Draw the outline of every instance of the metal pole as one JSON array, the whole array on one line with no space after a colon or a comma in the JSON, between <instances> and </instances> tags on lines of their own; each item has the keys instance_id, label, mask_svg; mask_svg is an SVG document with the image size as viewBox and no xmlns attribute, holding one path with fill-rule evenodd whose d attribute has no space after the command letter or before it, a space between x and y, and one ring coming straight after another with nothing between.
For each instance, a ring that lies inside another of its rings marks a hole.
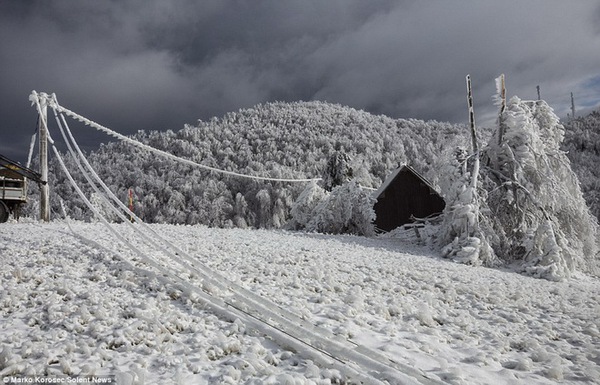
<instances>
[{"instance_id":1,"label":"metal pole","mask_svg":"<svg viewBox=\"0 0 600 385\"><path fill-rule=\"evenodd\" d=\"M46 182L48 181L48 144L47 121L47 102L45 98L41 98L40 102L41 114L39 121L40 121L39 137L39 158L41 179ZM49 183L40 184L40 219L49 223L50 217L49 192Z\"/></svg>"}]
</instances>

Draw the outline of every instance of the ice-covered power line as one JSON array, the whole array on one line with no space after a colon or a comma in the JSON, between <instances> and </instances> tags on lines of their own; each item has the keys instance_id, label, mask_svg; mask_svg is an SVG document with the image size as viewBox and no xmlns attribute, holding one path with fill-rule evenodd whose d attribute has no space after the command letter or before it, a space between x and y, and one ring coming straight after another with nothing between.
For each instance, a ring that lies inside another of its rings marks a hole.
<instances>
[{"instance_id":1,"label":"ice-covered power line","mask_svg":"<svg viewBox=\"0 0 600 385\"><path fill-rule=\"evenodd\" d=\"M156 154L184 164L227 175L243 178L267 181L279 182L296 183L315 182L321 180L321 178L301 178L297 179L289 178L277 178L249 175L208 166L175 155L155 148L128 137L97 123L62 106L58 103L55 94L49 95L45 93L39 93L33 91L30 99L35 103L43 100L46 104L54 110L69 116L72 118L122 141L141 148Z\"/></svg>"},{"instance_id":2,"label":"ice-covered power line","mask_svg":"<svg viewBox=\"0 0 600 385\"><path fill-rule=\"evenodd\" d=\"M229 280L156 233L148 234L142 230L148 230L148 226L133 226L122 214L120 218L144 239L146 245L163 253L163 258L147 253L117 231L87 197L74 179L49 135L48 140L60 165L72 186L85 203L108 229L114 237L132 251L143 263L152 268L169 282L180 286L186 295L196 295L209 308L218 315L233 319L239 318L257 331L268 335L283 346L289 346L301 352L308 358L326 367L331 367L346 373L361 383L380 384L387 382L420 385L438 385L438 382L427 377L424 373L402 364L392 361L375 351L360 345L352 341L337 337L326 330L307 322L295 314ZM73 137L63 115L55 109L54 113L57 124L71 154L88 182L96 192L102 195L97 183L114 199L114 195L102 181L87 161ZM183 278L185 273L199 278L203 283L202 288ZM116 212L120 212L106 198L104 202ZM128 211L124 205L118 204L123 211ZM216 292L205 287L217 288ZM130 261L123 259L132 266Z\"/></svg>"}]
</instances>

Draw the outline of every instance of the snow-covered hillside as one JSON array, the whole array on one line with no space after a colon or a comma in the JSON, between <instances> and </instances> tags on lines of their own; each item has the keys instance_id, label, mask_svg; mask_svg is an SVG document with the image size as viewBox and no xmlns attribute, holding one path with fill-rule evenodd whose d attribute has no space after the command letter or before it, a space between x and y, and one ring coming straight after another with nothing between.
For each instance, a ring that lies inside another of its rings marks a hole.
<instances>
[{"instance_id":1,"label":"snow-covered hillside","mask_svg":"<svg viewBox=\"0 0 600 385\"><path fill-rule=\"evenodd\" d=\"M600 382L600 280L581 275L566 282L552 282L524 276L509 271L456 264L433 256L428 251L397 238L375 238L318 235L268 230L214 229L201 226L152 225L153 229L165 236L200 263L228 278L232 282L299 317L305 324L307 336L319 329L389 358L435 382L454 384L591 384ZM354 365L329 368L311 358L315 353L307 346L291 349L277 336L267 336L251 327L256 320L216 311L189 288L202 288L216 298L227 299L228 293L183 270L155 249L146 247L125 223L116 226L118 234L144 253L136 255L99 224L74 223L75 236L63 222L44 223L10 223L0 224L0 256L3 268L0 277L0 377L12 374L62 375L104 374L117 376L122 384L307 384L356 383L356 374L375 375L368 366ZM181 282L164 275L168 268L176 269ZM149 266L144 258L158 261L160 268ZM406 383L421 383L413 373Z\"/></svg>"},{"instance_id":2,"label":"snow-covered hillside","mask_svg":"<svg viewBox=\"0 0 600 385\"><path fill-rule=\"evenodd\" d=\"M573 169L578 175L583 193L587 203L592 213L600 220L600 169L597 164L600 164L600 110L571 121L565 124L566 133L563 147L572 163Z\"/></svg>"},{"instance_id":3,"label":"snow-covered hillside","mask_svg":"<svg viewBox=\"0 0 600 385\"><path fill-rule=\"evenodd\" d=\"M328 160L336 151L341 151L350 157L354 178L363 186L377 188L394 169L405 163L410 164L435 184L440 176L440 167L457 146L469 143L465 136L468 131L464 126L432 121L428 122L412 119L394 119L339 105L315 102L269 103L232 113L173 132L138 132L135 139L167 152L204 165L247 175L277 178L323 178ZM133 189L135 212L148 223L203 224L215 227L236 227L277 228L289 221L291 207L306 185L235 178L180 164L124 143L106 144L88 156L90 162L109 186L121 199L126 200L129 188ZM51 163L50 182L53 193L52 210L60 213L60 199L65 200L69 216L78 219L89 219L90 213L73 191L55 159ZM66 156L66 162L78 181L83 181L73 160ZM80 131L93 128L71 122L75 138L81 135ZM29 208L33 217L37 211L33 203ZM31 200L35 201L37 196L32 188ZM55 137L59 137L58 130L51 128Z\"/></svg>"}]
</instances>

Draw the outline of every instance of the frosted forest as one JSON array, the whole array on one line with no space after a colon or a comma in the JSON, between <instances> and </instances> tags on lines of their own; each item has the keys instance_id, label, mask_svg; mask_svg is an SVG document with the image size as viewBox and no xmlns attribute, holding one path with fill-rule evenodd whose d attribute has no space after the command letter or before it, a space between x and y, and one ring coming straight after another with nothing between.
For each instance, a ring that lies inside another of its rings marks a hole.
<instances>
[{"instance_id":1,"label":"frosted forest","mask_svg":"<svg viewBox=\"0 0 600 385\"><path fill-rule=\"evenodd\" d=\"M133 211L147 223L200 224L222 228L287 229L336 234L349 233L370 236L375 235L372 193L395 168L407 163L427 178L446 200L446 210L438 220L427 223L428 244L450 259L467 264L493 266L513 264L523 273L553 280L568 278L575 270L598 275L598 219L600 215L600 176L597 166L600 155L600 113L574 119L563 125L545 101L524 101L514 96L499 115L496 127L478 128L479 151L472 153L470 132L466 126L440 122L390 118L324 102L267 103L184 127L181 131L153 132L139 131L133 139L180 157L208 166L249 175L276 178L322 178L319 182L293 183L253 180L224 175L177 163L122 142L109 142L87 156L89 161L109 187L126 202L130 188L133 193ZM73 191L55 161L51 166L50 178L53 216L62 216L61 199L70 218L87 221L96 220ZM27 209L33 217L37 210L35 186ZM87 191L102 213L111 218L93 192ZM69 156L64 156L71 170L77 168Z\"/></svg>"}]
</instances>

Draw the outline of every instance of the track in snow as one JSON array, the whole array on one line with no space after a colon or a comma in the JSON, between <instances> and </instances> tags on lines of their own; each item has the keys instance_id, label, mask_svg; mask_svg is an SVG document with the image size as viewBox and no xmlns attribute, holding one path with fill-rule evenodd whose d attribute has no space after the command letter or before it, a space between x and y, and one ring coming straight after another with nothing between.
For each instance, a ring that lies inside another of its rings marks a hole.
<instances>
[{"instance_id":1,"label":"track in snow","mask_svg":"<svg viewBox=\"0 0 600 385\"><path fill-rule=\"evenodd\" d=\"M363 384L380 384L433 385L442 383L415 369L391 360L378 352L360 345L350 340L338 337L329 331L312 325L294 314L240 286L195 260L184 252L164 254L154 257L149 257L157 252L146 242L136 245L129 242L128 246L135 249L136 254L146 256L144 263L146 268L136 267L136 262L125 256L121 256L136 274L152 274L146 267L153 268L160 278L166 282L180 287L183 294L189 296L191 300L205 304L217 315L233 321L237 318L241 319L251 328L270 337L281 347L293 350L325 367L334 368L345 374L348 380ZM80 234L73 232L82 241L95 247L110 250L110 249Z\"/></svg>"}]
</instances>

